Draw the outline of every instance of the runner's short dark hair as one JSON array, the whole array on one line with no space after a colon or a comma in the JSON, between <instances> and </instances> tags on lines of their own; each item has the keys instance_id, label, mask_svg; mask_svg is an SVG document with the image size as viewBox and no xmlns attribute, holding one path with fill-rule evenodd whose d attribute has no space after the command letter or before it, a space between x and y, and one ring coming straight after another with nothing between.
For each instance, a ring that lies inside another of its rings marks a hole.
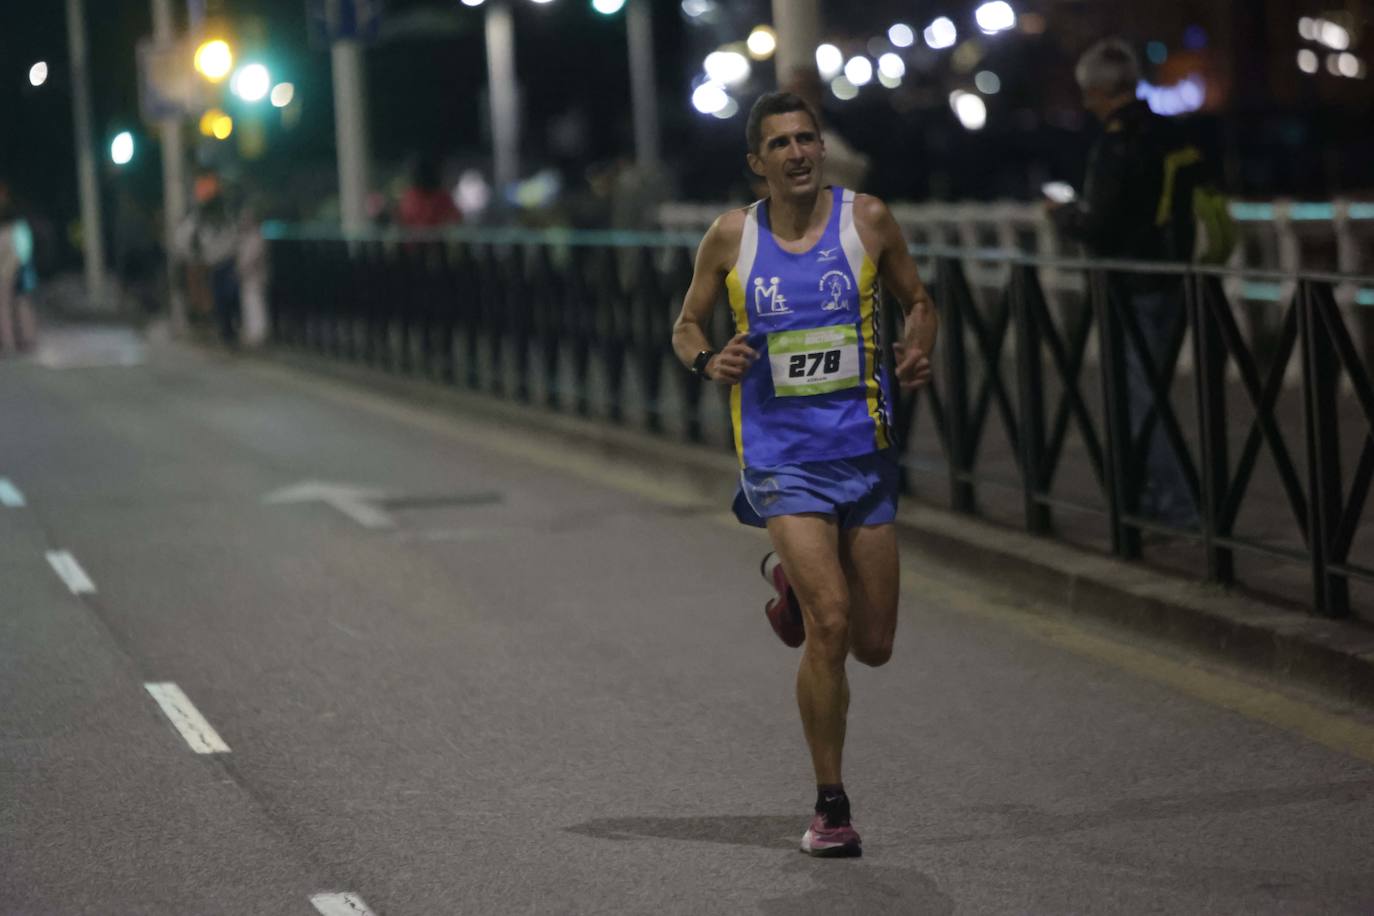
<instances>
[{"instance_id":1,"label":"runner's short dark hair","mask_svg":"<svg viewBox=\"0 0 1374 916\"><path fill-rule=\"evenodd\" d=\"M799 111L805 112L812 120L818 133L821 129L819 117L811 105L803 98L792 92L779 92L767 93L758 98L752 107L747 120L746 136L749 152L757 154L762 142L762 121L769 116Z\"/></svg>"}]
</instances>

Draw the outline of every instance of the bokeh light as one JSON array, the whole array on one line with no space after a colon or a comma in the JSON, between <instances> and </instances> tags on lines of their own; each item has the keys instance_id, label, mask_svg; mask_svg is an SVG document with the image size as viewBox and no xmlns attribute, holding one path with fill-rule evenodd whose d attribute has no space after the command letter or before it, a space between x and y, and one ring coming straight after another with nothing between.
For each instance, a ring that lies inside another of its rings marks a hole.
<instances>
[{"instance_id":1,"label":"bokeh light","mask_svg":"<svg viewBox=\"0 0 1374 916\"><path fill-rule=\"evenodd\" d=\"M708 80L696 88L692 95L692 105L703 114L714 114L726 108L730 99L722 84L713 80Z\"/></svg>"},{"instance_id":2,"label":"bokeh light","mask_svg":"<svg viewBox=\"0 0 1374 916\"><path fill-rule=\"evenodd\" d=\"M710 79L727 86L736 85L749 79L751 69L748 59L736 51L716 51L707 55L703 63L703 68Z\"/></svg>"},{"instance_id":3,"label":"bokeh light","mask_svg":"<svg viewBox=\"0 0 1374 916\"><path fill-rule=\"evenodd\" d=\"M126 165L132 160L134 153L134 140L132 134L126 130L114 136L111 146L111 158L115 165L120 166Z\"/></svg>"},{"instance_id":4,"label":"bokeh light","mask_svg":"<svg viewBox=\"0 0 1374 916\"><path fill-rule=\"evenodd\" d=\"M748 38L746 44L750 54L755 60L766 60L774 54L776 49L776 35L773 29L766 25L760 25L753 29Z\"/></svg>"},{"instance_id":5,"label":"bokeh light","mask_svg":"<svg viewBox=\"0 0 1374 916\"><path fill-rule=\"evenodd\" d=\"M29 81L33 87L38 87L43 85L47 80L49 73L48 64L42 60L33 64L29 71Z\"/></svg>"},{"instance_id":6,"label":"bokeh light","mask_svg":"<svg viewBox=\"0 0 1374 916\"><path fill-rule=\"evenodd\" d=\"M233 66L233 53L228 43L220 39L215 39L202 43L197 49L194 56L194 68L212 82L219 82L229 74Z\"/></svg>"},{"instance_id":7,"label":"bokeh light","mask_svg":"<svg viewBox=\"0 0 1374 916\"><path fill-rule=\"evenodd\" d=\"M987 111L985 103L978 95L960 90L955 90L950 96L950 105L954 113L964 128L971 131L981 130L985 126L987 118Z\"/></svg>"},{"instance_id":8,"label":"bokeh light","mask_svg":"<svg viewBox=\"0 0 1374 916\"><path fill-rule=\"evenodd\" d=\"M872 63L867 57L861 56L852 57L844 66L844 75L854 86L860 87L872 81L874 71Z\"/></svg>"},{"instance_id":9,"label":"bokeh light","mask_svg":"<svg viewBox=\"0 0 1374 916\"><path fill-rule=\"evenodd\" d=\"M982 31L988 34L993 34L1014 28L1016 23L1016 14L1011 5L1005 0L992 0L979 6L975 12L975 20Z\"/></svg>"},{"instance_id":10,"label":"bokeh light","mask_svg":"<svg viewBox=\"0 0 1374 916\"><path fill-rule=\"evenodd\" d=\"M271 78L268 70L262 63L250 63L240 68L232 77L230 87L232 92L246 102L254 103L260 101L267 96L271 86Z\"/></svg>"},{"instance_id":11,"label":"bokeh light","mask_svg":"<svg viewBox=\"0 0 1374 916\"><path fill-rule=\"evenodd\" d=\"M270 95L270 101L273 106L277 108L284 108L293 101L295 93L294 84L287 82L283 82L278 84L272 88Z\"/></svg>"},{"instance_id":12,"label":"bokeh light","mask_svg":"<svg viewBox=\"0 0 1374 916\"><path fill-rule=\"evenodd\" d=\"M914 33L910 26L902 23L897 23L890 27L888 31L888 39L895 46L901 48L910 47L914 42Z\"/></svg>"},{"instance_id":13,"label":"bokeh light","mask_svg":"<svg viewBox=\"0 0 1374 916\"><path fill-rule=\"evenodd\" d=\"M826 43L818 46L815 54L818 71L822 79L832 79L842 71L844 64L843 54L835 45Z\"/></svg>"},{"instance_id":14,"label":"bokeh light","mask_svg":"<svg viewBox=\"0 0 1374 916\"><path fill-rule=\"evenodd\" d=\"M939 50L953 46L957 40L958 34L954 23L947 17L942 16L934 20L924 30L923 37L927 45L932 49Z\"/></svg>"}]
</instances>

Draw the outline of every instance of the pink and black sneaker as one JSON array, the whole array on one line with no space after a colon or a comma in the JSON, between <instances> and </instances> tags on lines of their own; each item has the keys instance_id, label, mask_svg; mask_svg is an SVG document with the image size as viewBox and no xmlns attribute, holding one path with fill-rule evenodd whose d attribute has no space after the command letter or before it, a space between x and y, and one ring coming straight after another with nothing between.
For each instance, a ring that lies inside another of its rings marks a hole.
<instances>
[{"instance_id":1,"label":"pink and black sneaker","mask_svg":"<svg viewBox=\"0 0 1374 916\"><path fill-rule=\"evenodd\" d=\"M847 817L843 819L843 823L832 823L825 814L817 812L801 841L799 850L814 857L860 857L862 853L861 839Z\"/></svg>"},{"instance_id":2,"label":"pink and black sneaker","mask_svg":"<svg viewBox=\"0 0 1374 916\"><path fill-rule=\"evenodd\" d=\"M786 579L781 562L771 552L765 555L760 565L760 574L777 590L777 597L766 602L765 613L774 631L784 644L793 648L800 647L805 639L804 621L795 594ZM769 559L775 560L769 571Z\"/></svg>"}]
</instances>

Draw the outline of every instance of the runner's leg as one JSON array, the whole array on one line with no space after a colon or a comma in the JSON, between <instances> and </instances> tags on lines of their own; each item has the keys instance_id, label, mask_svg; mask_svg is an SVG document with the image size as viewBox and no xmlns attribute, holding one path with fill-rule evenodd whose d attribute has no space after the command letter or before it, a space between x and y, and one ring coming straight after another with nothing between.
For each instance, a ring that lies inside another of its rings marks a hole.
<instances>
[{"instance_id":1,"label":"runner's leg","mask_svg":"<svg viewBox=\"0 0 1374 916\"><path fill-rule=\"evenodd\" d=\"M840 530L840 558L848 585L850 600L849 627L851 650L855 659L863 664L876 667L885 664L890 658L896 629L899 588L899 566L895 525L883 524Z\"/></svg>"},{"instance_id":2,"label":"runner's leg","mask_svg":"<svg viewBox=\"0 0 1374 916\"><path fill-rule=\"evenodd\" d=\"M796 690L804 731L811 752L818 786L841 784L842 755L849 695L844 667L849 647L848 612L848 589L839 557L839 528L834 517L812 514L774 517L767 520L770 537L803 612L806 628L806 640L798 673Z\"/></svg>"}]
</instances>

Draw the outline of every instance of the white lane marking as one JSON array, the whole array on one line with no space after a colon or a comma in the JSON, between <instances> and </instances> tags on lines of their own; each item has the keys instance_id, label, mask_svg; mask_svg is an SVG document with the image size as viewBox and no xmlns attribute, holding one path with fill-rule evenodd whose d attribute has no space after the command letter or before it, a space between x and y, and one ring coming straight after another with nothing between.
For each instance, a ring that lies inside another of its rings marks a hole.
<instances>
[{"instance_id":1,"label":"white lane marking","mask_svg":"<svg viewBox=\"0 0 1374 916\"><path fill-rule=\"evenodd\" d=\"M73 594L92 594L96 592L94 584L70 552L62 550L60 551L47 551L46 556L49 563L57 574L64 582Z\"/></svg>"},{"instance_id":2,"label":"white lane marking","mask_svg":"<svg viewBox=\"0 0 1374 916\"><path fill-rule=\"evenodd\" d=\"M0 478L0 505L10 508L20 508L26 505L25 499L21 491L7 478Z\"/></svg>"},{"instance_id":3,"label":"white lane marking","mask_svg":"<svg viewBox=\"0 0 1374 916\"><path fill-rule=\"evenodd\" d=\"M145 687L174 726L194 752L202 754L211 753L227 753L230 749L215 730L194 706L176 683L146 683Z\"/></svg>"},{"instance_id":4,"label":"white lane marking","mask_svg":"<svg viewBox=\"0 0 1374 916\"><path fill-rule=\"evenodd\" d=\"M382 491L319 481L310 480L278 490L264 496L263 501L268 504L283 504L319 501L331 506L361 526L371 529L388 529L394 527L394 522L387 512L371 504L373 500L383 499L385 495Z\"/></svg>"},{"instance_id":5,"label":"white lane marking","mask_svg":"<svg viewBox=\"0 0 1374 916\"><path fill-rule=\"evenodd\" d=\"M310 901L318 912L324 916L375 916L359 895L351 893L322 893L311 896Z\"/></svg>"}]
</instances>

